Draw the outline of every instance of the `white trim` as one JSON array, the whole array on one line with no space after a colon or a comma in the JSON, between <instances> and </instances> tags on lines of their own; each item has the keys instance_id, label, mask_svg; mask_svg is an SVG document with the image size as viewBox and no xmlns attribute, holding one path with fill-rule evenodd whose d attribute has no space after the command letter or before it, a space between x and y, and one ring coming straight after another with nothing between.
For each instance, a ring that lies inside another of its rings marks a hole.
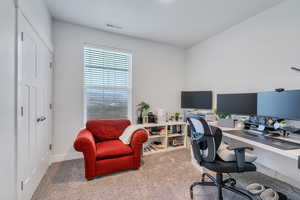
<instances>
[{"instance_id":1,"label":"white trim","mask_svg":"<svg viewBox=\"0 0 300 200\"><path fill-rule=\"evenodd\" d=\"M81 152L72 152L74 153L61 154L51 155L50 158L50 163L63 162L61 161L73 160L83 158L83 156Z\"/></svg>"},{"instance_id":2,"label":"white trim","mask_svg":"<svg viewBox=\"0 0 300 200\"><path fill-rule=\"evenodd\" d=\"M112 47L107 46L103 45L92 44L90 43L84 42L82 46L81 45L82 66L82 78L83 106L83 122L82 126L84 127L87 121L86 98L84 80L84 48L87 47L105 50L108 51L119 53L123 53L129 56L130 57L129 62L128 75L129 73L128 82L128 109L128 119L131 121L135 120L133 119L133 115L134 111L133 112L134 107L133 105L134 101L133 94L133 55L132 51L129 50Z\"/></svg>"},{"instance_id":3,"label":"white trim","mask_svg":"<svg viewBox=\"0 0 300 200\"><path fill-rule=\"evenodd\" d=\"M114 52L118 53L131 54L131 55L133 54L131 50L119 48L117 47L113 47L105 45L95 44L90 43L86 42L84 42L83 45L83 47L88 47L92 48L101 49Z\"/></svg>"}]
</instances>

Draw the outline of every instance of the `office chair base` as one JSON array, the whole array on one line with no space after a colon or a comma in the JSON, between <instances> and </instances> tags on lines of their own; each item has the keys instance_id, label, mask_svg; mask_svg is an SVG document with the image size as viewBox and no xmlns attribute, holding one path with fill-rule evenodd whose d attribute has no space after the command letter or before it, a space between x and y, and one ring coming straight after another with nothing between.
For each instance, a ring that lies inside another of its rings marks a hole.
<instances>
[{"instance_id":1,"label":"office chair base","mask_svg":"<svg viewBox=\"0 0 300 200\"><path fill-rule=\"evenodd\" d=\"M230 178L223 180L223 175L218 173L216 177L216 178L207 173L203 173L202 176L201 182L197 182L193 183L190 187L190 196L192 200L194 196L193 193L193 189L196 185L203 186L214 186L218 188L218 200L223 200L222 188L223 189L225 189L237 194L238 194L247 198L250 200L255 200L256 198L254 197L249 193L248 192L236 187L235 188L236 183L235 179L231 178ZM204 177L208 177L211 181L210 182L206 182Z\"/></svg>"}]
</instances>

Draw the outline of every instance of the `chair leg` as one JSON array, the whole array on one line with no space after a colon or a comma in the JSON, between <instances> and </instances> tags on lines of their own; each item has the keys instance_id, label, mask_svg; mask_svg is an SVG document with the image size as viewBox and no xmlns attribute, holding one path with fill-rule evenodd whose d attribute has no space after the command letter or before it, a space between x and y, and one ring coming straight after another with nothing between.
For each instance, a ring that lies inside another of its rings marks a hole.
<instances>
[{"instance_id":1,"label":"chair leg","mask_svg":"<svg viewBox=\"0 0 300 200\"><path fill-rule=\"evenodd\" d=\"M223 181L223 174L219 173L217 173L216 178L212 177L210 174L204 173L202 175L202 180L204 180L206 176L211 180L213 181L211 182L207 182L201 181L203 182L197 182L193 183L190 187L190 196L192 200L193 198L193 189L196 185L205 186L216 186L218 190L217 196L218 194L218 200L223 200L223 194L222 190L223 188L228 190L234 193L238 194L247 198L250 200L257 200L251 194L244 190L239 188L235 187L236 182L234 179L230 178Z\"/></svg>"},{"instance_id":2,"label":"chair leg","mask_svg":"<svg viewBox=\"0 0 300 200\"><path fill-rule=\"evenodd\" d=\"M218 200L223 200L223 195L222 191L223 183L223 175L220 173L219 172L216 176L216 180L218 189Z\"/></svg>"},{"instance_id":3,"label":"chair leg","mask_svg":"<svg viewBox=\"0 0 300 200\"><path fill-rule=\"evenodd\" d=\"M205 186L215 186L217 185L213 182L197 182L193 183L190 187L190 196L192 200L193 198L193 189L196 185Z\"/></svg>"},{"instance_id":4,"label":"chair leg","mask_svg":"<svg viewBox=\"0 0 300 200\"><path fill-rule=\"evenodd\" d=\"M229 187L231 186L224 185L223 188L235 193L236 193L249 199L250 200L254 200L257 199L253 197L245 192L241 191L241 190L234 187Z\"/></svg>"},{"instance_id":5,"label":"chair leg","mask_svg":"<svg viewBox=\"0 0 300 200\"><path fill-rule=\"evenodd\" d=\"M214 177L207 173L203 173L202 176L202 182L206 181L205 180L205 177L208 177L211 181L216 182L218 181L214 178Z\"/></svg>"}]
</instances>

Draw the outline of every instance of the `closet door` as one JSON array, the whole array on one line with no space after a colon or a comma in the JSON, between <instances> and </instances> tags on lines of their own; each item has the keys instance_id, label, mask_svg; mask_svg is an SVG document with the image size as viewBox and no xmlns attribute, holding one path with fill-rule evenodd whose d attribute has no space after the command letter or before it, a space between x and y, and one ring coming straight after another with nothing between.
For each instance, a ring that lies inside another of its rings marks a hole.
<instances>
[{"instance_id":1,"label":"closet door","mask_svg":"<svg viewBox=\"0 0 300 200\"><path fill-rule=\"evenodd\" d=\"M53 69L52 68L52 57L47 48L44 47L44 45L39 45L40 47L37 53L38 75L38 83L37 108L38 118L37 129L39 145L38 149L40 150L39 155L40 163L44 169L47 168L49 163L50 149L52 130L52 73Z\"/></svg>"},{"instance_id":2,"label":"closet door","mask_svg":"<svg viewBox=\"0 0 300 200\"><path fill-rule=\"evenodd\" d=\"M49 113L49 97L48 93L49 85L50 68L51 58L50 54L47 48L39 38L26 20L19 13L18 28L19 29L18 50L18 132L17 138L18 144L17 167L18 165L18 199L29 200L47 169L49 164L49 147L51 135L51 125L48 121Z\"/></svg>"}]
</instances>

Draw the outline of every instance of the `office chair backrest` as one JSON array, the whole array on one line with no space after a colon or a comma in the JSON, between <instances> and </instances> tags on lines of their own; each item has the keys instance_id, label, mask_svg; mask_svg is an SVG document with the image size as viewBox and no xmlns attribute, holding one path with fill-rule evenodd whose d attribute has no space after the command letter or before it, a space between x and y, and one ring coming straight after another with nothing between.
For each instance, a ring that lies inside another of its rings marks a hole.
<instances>
[{"instance_id":1,"label":"office chair backrest","mask_svg":"<svg viewBox=\"0 0 300 200\"><path fill-rule=\"evenodd\" d=\"M220 129L215 129L213 132L210 127L204 119L202 118L197 119L193 118L189 118L187 119L190 125L191 136L193 153L195 158L198 162L200 164L203 162L212 162L215 160L216 156L217 149L218 149L222 139L222 133Z\"/></svg>"}]
</instances>

